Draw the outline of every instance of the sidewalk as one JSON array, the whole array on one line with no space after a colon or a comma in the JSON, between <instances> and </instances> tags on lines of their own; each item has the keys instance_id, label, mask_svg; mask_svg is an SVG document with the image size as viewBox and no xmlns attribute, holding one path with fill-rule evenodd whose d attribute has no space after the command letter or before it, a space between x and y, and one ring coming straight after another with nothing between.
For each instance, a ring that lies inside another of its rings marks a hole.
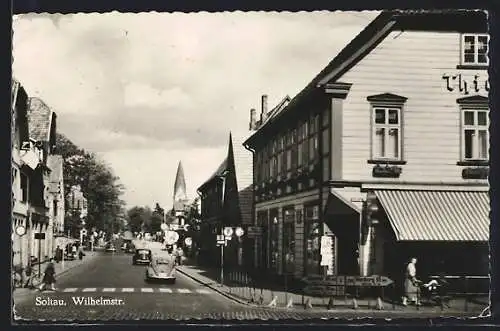
<instances>
[{"instance_id":1,"label":"sidewalk","mask_svg":"<svg viewBox=\"0 0 500 331\"><path fill-rule=\"evenodd\" d=\"M303 310L326 311L352 311L356 310L362 313L367 313L382 310L389 312L400 313L407 313L412 311L421 314L434 314L438 317L440 313L446 313L446 315L455 314L461 316L478 316L488 305L488 298L479 298L473 301L467 301L463 298L458 298L454 299L450 302L450 306L443 309L435 306L402 306L400 303L392 302L388 299L378 301L377 298L359 298L355 300L350 296L340 297L335 297L331 303L331 310L328 310L329 298L316 297L299 294L288 291L265 288L254 288L250 285L246 286L237 285L227 278L224 285L220 286L220 270L206 268L192 265L184 265L176 268L179 272L223 295L228 298L241 304L257 307L266 307L283 308ZM244 279L248 285L252 283Z\"/></svg>"},{"instance_id":2,"label":"sidewalk","mask_svg":"<svg viewBox=\"0 0 500 331\"><path fill-rule=\"evenodd\" d=\"M56 280L63 275L74 268L89 262L93 260L97 256L97 252L85 251L86 256L82 260L76 259L71 261L65 260L64 262L54 263L55 269ZM16 288L13 292L13 299L18 300L27 296L35 292L37 289L23 288ZM43 261L40 266L41 274L41 278L43 278L44 271L48 261ZM38 274L39 265L37 264L33 266L33 273Z\"/></svg>"}]
</instances>

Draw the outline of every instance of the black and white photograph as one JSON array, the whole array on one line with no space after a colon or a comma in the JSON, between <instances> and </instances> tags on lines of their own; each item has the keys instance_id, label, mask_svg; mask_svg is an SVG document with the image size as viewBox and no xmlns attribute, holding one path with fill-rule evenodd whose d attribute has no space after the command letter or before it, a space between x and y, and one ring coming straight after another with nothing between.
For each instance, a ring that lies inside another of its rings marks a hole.
<instances>
[{"instance_id":1,"label":"black and white photograph","mask_svg":"<svg viewBox=\"0 0 500 331\"><path fill-rule=\"evenodd\" d=\"M12 23L11 150L12 223L11 284L13 321L49 323L111 321L185 321L342 320L364 318L403 319L451 317L470 318L490 316L490 216L489 173L490 147L488 14L485 10L417 9L371 11L245 12L43 13L15 14Z\"/></svg>"}]
</instances>

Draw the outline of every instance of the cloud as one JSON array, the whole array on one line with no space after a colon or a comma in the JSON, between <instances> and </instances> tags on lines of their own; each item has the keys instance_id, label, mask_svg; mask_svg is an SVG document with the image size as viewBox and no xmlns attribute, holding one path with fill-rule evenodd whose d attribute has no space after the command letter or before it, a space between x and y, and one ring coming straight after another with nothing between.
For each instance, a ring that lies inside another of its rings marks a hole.
<instances>
[{"instance_id":1,"label":"cloud","mask_svg":"<svg viewBox=\"0 0 500 331\"><path fill-rule=\"evenodd\" d=\"M40 97L58 113L58 129L83 148L109 155L135 150L142 153L146 150L207 150L222 148L227 142L228 130L239 131L248 129L249 108L259 108L260 96L268 93L271 107L287 94L293 97L331 60L342 47L376 16L377 12L247 13L158 13L124 14L123 13L58 15L40 14L18 15L13 23L14 74L22 83L30 95ZM116 162L126 162L116 155Z\"/></svg>"}]
</instances>

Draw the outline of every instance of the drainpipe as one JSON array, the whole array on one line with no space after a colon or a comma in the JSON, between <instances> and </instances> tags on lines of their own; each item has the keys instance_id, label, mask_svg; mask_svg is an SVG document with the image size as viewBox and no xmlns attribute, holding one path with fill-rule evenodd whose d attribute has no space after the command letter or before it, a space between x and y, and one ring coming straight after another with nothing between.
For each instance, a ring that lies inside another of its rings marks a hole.
<instances>
[{"instance_id":1,"label":"drainpipe","mask_svg":"<svg viewBox=\"0 0 500 331\"><path fill-rule=\"evenodd\" d=\"M253 190L255 184L254 179L254 167L255 149L251 148L248 144L243 144L244 148L252 153L252 201L251 216L252 224L255 225L255 208L254 204L255 202L255 193L254 188ZM253 261L254 267L258 266L259 262L258 263L259 258L257 246L257 239L254 239L254 247L253 251L254 257ZM262 237L259 237L259 243L262 249L263 244L262 241Z\"/></svg>"}]
</instances>

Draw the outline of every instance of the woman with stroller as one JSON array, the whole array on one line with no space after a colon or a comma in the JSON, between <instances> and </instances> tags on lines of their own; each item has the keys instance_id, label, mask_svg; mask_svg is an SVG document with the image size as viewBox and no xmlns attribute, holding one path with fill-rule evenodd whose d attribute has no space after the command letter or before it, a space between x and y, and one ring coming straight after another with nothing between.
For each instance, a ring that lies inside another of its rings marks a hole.
<instances>
[{"instance_id":1,"label":"woman with stroller","mask_svg":"<svg viewBox=\"0 0 500 331\"><path fill-rule=\"evenodd\" d=\"M416 277L416 268L417 258L413 257L408 264L406 268L404 284L405 295L403 297L402 303L405 307L408 303L408 301L416 305L420 305L420 299L419 301L420 291L420 287L419 289L420 281Z\"/></svg>"}]
</instances>

